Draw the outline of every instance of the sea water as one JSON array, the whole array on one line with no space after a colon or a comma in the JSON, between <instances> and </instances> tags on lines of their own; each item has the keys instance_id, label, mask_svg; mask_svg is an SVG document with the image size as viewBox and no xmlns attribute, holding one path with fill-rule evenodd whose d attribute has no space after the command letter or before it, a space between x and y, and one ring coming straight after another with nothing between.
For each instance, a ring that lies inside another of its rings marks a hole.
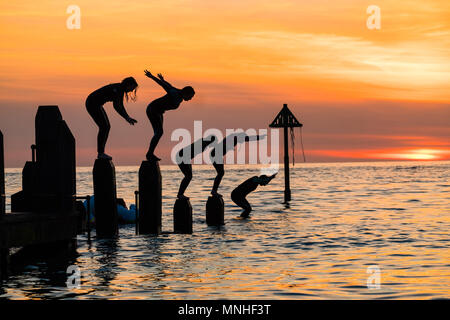
<instances>
[{"instance_id":1,"label":"sea water","mask_svg":"<svg viewBox=\"0 0 450 320\"><path fill-rule=\"evenodd\" d=\"M225 203L225 226L220 229L205 224L205 207L215 175L213 167L204 165L193 166L193 179L185 195L190 197L193 208L193 235L164 234L157 237L135 235L135 225L121 225L118 240L96 240L94 229L90 243L85 235L79 235L77 254L69 259L38 259L15 271L0 287L0 298L23 299L289 299L417 299L450 298L450 162L378 162L371 163L297 164L291 168L292 202L283 205L284 178L282 171L268 186L261 186L247 197L253 208L251 219L239 220L240 209L231 202L230 193L238 184L261 172L258 166L228 166L219 191L223 195ZM162 166L163 188L163 231L173 231L173 206L182 176L177 166ZM117 193L128 205L134 203L134 192L138 187L137 167L116 167ZM77 168L77 195L93 194L91 168ZM6 169L7 208L10 209L10 194L21 190L21 169ZM67 287L67 268L72 265L78 266L81 275L79 288Z\"/></svg>"}]
</instances>

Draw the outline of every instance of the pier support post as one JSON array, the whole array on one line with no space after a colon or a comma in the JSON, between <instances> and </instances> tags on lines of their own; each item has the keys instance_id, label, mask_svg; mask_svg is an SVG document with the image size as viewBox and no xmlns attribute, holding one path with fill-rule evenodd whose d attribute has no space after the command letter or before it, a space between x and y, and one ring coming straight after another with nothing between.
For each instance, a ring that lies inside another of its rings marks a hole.
<instances>
[{"instance_id":1,"label":"pier support post","mask_svg":"<svg viewBox=\"0 0 450 320\"><path fill-rule=\"evenodd\" d=\"M76 193L76 146L75 139L63 118L58 106L39 106L35 119L35 136L36 142L35 146L37 170L37 188L32 192L35 199L33 211L47 212L51 211L58 212L69 212L73 210L75 204L73 197Z\"/></svg>"},{"instance_id":2,"label":"pier support post","mask_svg":"<svg viewBox=\"0 0 450 320\"><path fill-rule=\"evenodd\" d=\"M222 197L216 195L216 196L209 196L206 205L206 222L208 226L220 226L225 224L224 221L224 202Z\"/></svg>"},{"instance_id":3,"label":"pier support post","mask_svg":"<svg viewBox=\"0 0 450 320\"><path fill-rule=\"evenodd\" d=\"M66 123L63 119L58 106L39 106L35 119L35 129L36 143L32 147L32 157L33 161L27 162L23 170L23 190L11 196L11 212L21 211L38 212L44 214L51 212L59 214L67 214L74 211L74 197L76 193L76 172L75 139Z\"/></svg>"},{"instance_id":4,"label":"pier support post","mask_svg":"<svg viewBox=\"0 0 450 320\"><path fill-rule=\"evenodd\" d=\"M96 229L97 237L104 238L114 237L118 235L118 224L117 201L116 189L115 168L113 163L111 160L103 159L96 159L93 171L94 195L94 200L96 223Z\"/></svg>"},{"instance_id":5,"label":"pier support post","mask_svg":"<svg viewBox=\"0 0 450 320\"><path fill-rule=\"evenodd\" d=\"M140 234L161 234L162 208L162 181L159 163L156 161L143 161L139 170L139 216L138 229Z\"/></svg>"},{"instance_id":6,"label":"pier support post","mask_svg":"<svg viewBox=\"0 0 450 320\"><path fill-rule=\"evenodd\" d=\"M189 199L177 199L174 205L173 213L174 233L185 234L192 234L193 232L192 223L193 225L192 212L192 207Z\"/></svg>"},{"instance_id":7,"label":"pier support post","mask_svg":"<svg viewBox=\"0 0 450 320\"><path fill-rule=\"evenodd\" d=\"M6 279L8 275L8 265L9 253L9 249L5 248L0 248L0 282L2 279Z\"/></svg>"},{"instance_id":8,"label":"pier support post","mask_svg":"<svg viewBox=\"0 0 450 320\"><path fill-rule=\"evenodd\" d=\"M5 204L5 183L4 164L4 156L3 139L3 135L1 131L0 132L0 220L4 214L6 209Z\"/></svg>"}]
</instances>

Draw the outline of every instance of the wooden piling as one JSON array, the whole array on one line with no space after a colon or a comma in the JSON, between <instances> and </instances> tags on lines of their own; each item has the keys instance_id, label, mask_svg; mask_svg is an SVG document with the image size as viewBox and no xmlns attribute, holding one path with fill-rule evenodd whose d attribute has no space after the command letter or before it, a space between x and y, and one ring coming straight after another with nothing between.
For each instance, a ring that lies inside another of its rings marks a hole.
<instances>
[{"instance_id":1,"label":"wooden piling","mask_svg":"<svg viewBox=\"0 0 450 320\"><path fill-rule=\"evenodd\" d=\"M222 197L218 196L209 196L206 205L206 222L208 226L220 226L225 224L224 221L224 202Z\"/></svg>"},{"instance_id":2,"label":"wooden piling","mask_svg":"<svg viewBox=\"0 0 450 320\"><path fill-rule=\"evenodd\" d=\"M26 163L23 172L23 190L13 195L11 199L11 211L15 212L20 211L29 211L43 213L53 212L59 214L68 213L74 210L74 196L76 193L76 183L75 140L69 128L63 119L58 106L40 106L36 114L35 121L35 126L36 144L32 146L32 161Z\"/></svg>"},{"instance_id":3,"label":"wooden piling","mask_svg":"<svg viewBox=\"0 0 450 320\"><path fill-rule=\"evenodd\" d=\"M115 168L113 163L111 160L103 159L96 159L93 170L94 196L94 201L96 224L96 233L98 238L108 238L118 236L118 224L117 201L116 187Z\"/></svg>"},{"instance_id":4,"label":"wooden piling","mask_svg":"<svg viewBox=\"0 0 450 320\"><path fill-rule=\"evenodd\" d=\"M161 234L162 226L161 228L162 214L162 181L159 163L156 161L143 161L139 170L139 213L138 230L139 234Z\"/></svg>"},{"instance_id":5,"label":"wooden piling","mask_svg":"<svg viewBox=\"0 0 450 320\"><path fill-rule=\"evenodd\" d=\"M134 193L135 195L135 234L138 235L139 233L138 229L139 225L139 191L136 190Z\"/></svg>"},{"instance_id":6,"label":"wooden piling","mask_svg":"<svg viewBox=\"0 0 450 320\"><path fill-rule=\"evenodd\" d=\"M284 127L284 172L285 184L284 197L284 201L285 203L291 200L290 180L289 169L289 162L288 135L288 127Z\"/></svg>"},{"instance_id":7,"label":"wooden piling","mask_svg":"<svg viewBox=\"0 0 450 320\"><path fill-rule=\"evenodd\" d=\"M39 106L35 119L36 157L36 161L38 165L37 175L38 181L38 189L36 195L40 200L39 206L36 210L47 212L51 210L59 212L67 212L72 210L74 205L73 197L76 193L76 182L75 139L63 118L58 106ZM53 206L49 205L53 202ZM54 199L56 195L56 202Z\"/></svg>"},{"instance_id":8,"label":"wooden piling","mask_svg":"<svg viewBox=\"0 0 450 320\"><path fill-rule=\"evenodd\" d=\"M22 190L11 196L11 213L4 214L4 166L3 137L0 131L0 216L3 215L0 220L0 277L7 276L8 263L17 254L11 254L10 248L22 248L20 252L34 253L37 245L47 248L54 255L60 254L53 245L63 243L73 243L73 240L81 230L80 212L75 208L75 140L61 114L57 106L40 106L36 115L36 145L32 145L32 161L27 161L22 172Z\"/></svg>"},{"instance_id":9,"label":"wooden piling","mask_svg":"<svg viewBox=\"0 0 450 320\"><path fill-rule=\"evenodd\" d=\"M5 182L4 163L4 157L3 138L3 134L0 130L0 220L6 211L5 198Z\"/></svg>"},{"instance_id":10,"label":"wooden piling","mask_svg":"<svg viewBox=\"0 0 450 320\"><path fill-rule=\"evenodd\" d=\"M193 224L192 211L192 207L189 199L177 199L174 205L173 214L174 233L185 234L192 234L193 230L192 226Z\"/></svg>"},{"instance_id":11,"label":"wooden piling","mask_svg":"<svg viewBox=\"0 0 450 320\"><path fill-rule=\"evenodd\" d=\"M0 248L0 282L2 279L6 279L8 274L8 265L9 253L9 249L7 248Z\"/></svg>"}]
</instances>

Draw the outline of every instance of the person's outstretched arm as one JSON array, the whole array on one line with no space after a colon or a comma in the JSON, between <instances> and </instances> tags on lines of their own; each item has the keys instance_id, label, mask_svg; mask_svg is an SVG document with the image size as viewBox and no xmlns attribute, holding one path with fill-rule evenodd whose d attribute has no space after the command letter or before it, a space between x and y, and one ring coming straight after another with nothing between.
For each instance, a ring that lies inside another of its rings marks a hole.
<instances>
[{"instance_id":1,"label":"person's outstretched arm","mask_svg":"<svg viewBox=\"0 0 450 320\"><path fill-rule=\"evenodd\" d=\"M246 135L245 140L246 142L253 141L257 141L265 138L266 136L266 134L262 135L260 135L250 136Z\"/></svg>"},{"instance_id":2,"label":"person's outstretched arm","mask_svg":"<svg viewBox=\"0 0 450 320\"><path fill-rule=\"evenodd\" d=\"M137 121L129 116L124 107L123 102L123 97L121 98L117 97L113 102L113 106L114 108L120 116L122 116L126 121L132 125L133 125L138 122Z\"/></svg>"},{"instance_id":3,"label":"person's outstretched arm","mask_svg":"<svg viewBox=\"0 0 450 320\"><path fill-rule=\"evenodd\" d=\"M271 176L268 176L262 175L258 177L256 177L256 182L261 185L266 185L278 174L276 173Z\"/></svg>"},{"instance_id":4,"label":"person's outstretched arm","mask_svg":"<svg viewBox=\"0 0 450 320\"><path fill-rule=\"evenodd\" d=\"M166 92L170 92L168 91L175 88L172 85L166 81L165 80L161 74L158 74L158 77L155 77L150 71L146 70L144 70L146 76L150 78L160 85Z\"/></svg>"}]
</instances>

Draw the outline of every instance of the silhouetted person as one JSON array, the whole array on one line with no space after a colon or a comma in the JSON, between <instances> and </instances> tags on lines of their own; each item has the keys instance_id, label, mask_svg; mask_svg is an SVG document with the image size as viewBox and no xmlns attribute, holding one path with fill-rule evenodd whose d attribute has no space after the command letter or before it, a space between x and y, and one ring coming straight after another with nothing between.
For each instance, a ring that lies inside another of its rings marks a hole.
<instances>
[{"instance_id":1,"label":"silhouetted person","mask_svg":"<svg viewBox=\"0 0 450 320\"><path fill-rule=\"evenodd\" d=\"M129 116L126 111L123 104L124 97L128 101L130 97L132 101L136 101L136 92L138 85L136 81L132 76L127 78L123 79L121 83L115 83L107 85L91 93L86 100L86 108L88 112L98 126L99 130L97 138L97 144L98 158L108 159L112 159L109 155L105 154L105 147L108 137L110 129L110 125L109 120L103 106L107 102L111 101L115 110L130 124L133 125L138 122Z\"/></svg>"},{"instance_id":2,"label":"silhouetted person","mask_svg":"<svg viewBox=\"0 0 450 320\"><path fill-rule=\"evenodd\" d=\"M158 73L158 77L153 76L148 70L144 70L146 76L152 79L162 87L167 93L167 94L151 102L148 106L146 112L154 131L154 135L150 143L149 149L146 155L146 159L150 161L157 161L161 159L154 155L154 151L159 141L163 134L163 113L168 110L173 110L178 108L183 100L186 101L190 101L195 94L194 88L187 86L182 89L178 89L174 87L164 79L162 75Z\"/></svg>"},{"instance_id":3,"label":"silhouetted person","mask_svg":"<svg viewBox=\"0 0 450 320\"><path fill-rule=\"evenodd\" d=\"M210 137L200 139L180 150L177 154L176 161L180 169L184 175L184 177L180 184L179 191L177 197L180 199L190 199L184 195L184 193L192 179L192 167L191 160L204 151L206 147L216 140L216 136L208 136Z\"/></svg>"},{"instance_id":4,"label":"silhouetted person","mask_svg":"<svg viewBox=\"0 0 450 320\"><path fill-rule=\"evenodd\" d=\"M217 174L214 180L213 187L211 193L214 196L222 196L218 191L219 186L224 175L224 168L223 157L225 157L226 153L234 149L237 144L252 141L256 141L261 139L267 135L258 136L260 135L250 136L249 137L246 133L243 132L239 133L235 133L231 134L226 137L219 143L213 148L210 154L211 161L213 165L216 170ZM223 153L221 155L217 154L216 156L216 150L217 152L221 151Z\"/></svg>"},{"instance_id":5,"label":"silhouetted person","mask_svg":"<svg viewBox=\"0 0 450 320\"><path fill-rule=\"evenodd\" d=\"M231 194L231 198L234 203L240 207L244 209L240 217L247 218L252 210L252 208L246 198L247 195L255 190L260 185L264 186L268 184L276 175L276 173L271 176L263 175L259 176L255 176L246 180L233 190Z\"/></svg>"}]
</instances>

